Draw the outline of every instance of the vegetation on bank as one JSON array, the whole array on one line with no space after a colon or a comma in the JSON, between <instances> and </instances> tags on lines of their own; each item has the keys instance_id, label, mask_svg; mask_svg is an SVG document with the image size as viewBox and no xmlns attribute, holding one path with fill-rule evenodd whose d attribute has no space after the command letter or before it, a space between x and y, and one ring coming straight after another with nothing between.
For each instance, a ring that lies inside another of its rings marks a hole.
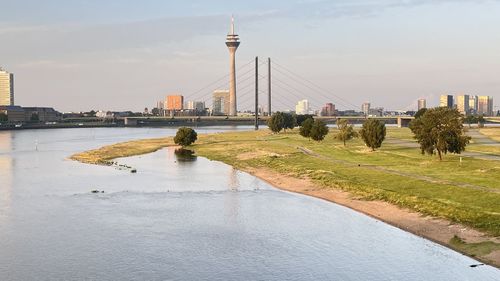
<instances>
[{"instance_id":1,"label":"vegetation on bank","mask_svg":"<svg viewBox=\"0 0 500 281\"><path fill-rule=\"evenodd\" d=\"M171 136L166 138L162 138L138 140L114 144L106 146L96 149L76 154L71 156L70 159L84 163L103 165L111 165L113 159L150 153L166 147L175 145Z\"/></svg>"},{"instance_id":2,"label":"vegetation on bank","mask_svg":"<svg viewBox=\"0 0 500 281\"><path fill-rule=\"evenodd\" d=\"M450 245L461 252L469 254L470 256L479 257L487 255L496 250L500 250L500 244L492 241L487 241L476 243L467 243L460 238L455 235L450 241Z\"/></svg>"}]
</instances>

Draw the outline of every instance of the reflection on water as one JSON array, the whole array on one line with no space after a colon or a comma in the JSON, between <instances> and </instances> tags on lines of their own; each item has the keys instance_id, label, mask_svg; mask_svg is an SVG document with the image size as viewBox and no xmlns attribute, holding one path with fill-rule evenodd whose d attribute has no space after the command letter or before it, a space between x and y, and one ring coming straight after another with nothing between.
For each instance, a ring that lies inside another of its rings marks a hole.
<instances>
[{"instance_id":1,"label":"reflection on water","mask_svg":"<svg viewBox=\"0 0 500 281\"><path fill-rule=\"evenodd\" d=\"M194 151L182 148L177 148L179 149L175 149L174 153L177 159L177 161L182 162L192 162L196 161L197 157Z\"/></svg>"},{"instance_id":2,"label":"reflection on water","mask_svg":"<svg viewBox=\"0 0 500 281\"><path fill-rule=\"evenodd\" d=\"M13 160L11 156L6 153L12 152L12 132L8 131L3 131L5 132L0 132L0 227L2 224L3 219L7 217L11 204L13 168Z\"/></svg>"},{"instance_id":3,"label":"reflection on water","mask_svg":"<svg viewBox=\"0 0 500 281\"><path fill-rule=\"evenodd\" d=\"M114 128L98 129L17 131L8 137L1 133L0 168L0 213L0 280L283 280L500 280L500 271L488 266L469 268L475 261L434 243L415 236L343 207L309 197L278 191L259 179L216 161L177 154L170 148L146 155L123 158L116 161L138 169L136 174L104 166L87 165L66 160L73 153L131 139L160 137L175 134L176 129ZM226 128L202 128L199 132L216 132ZM37 153L33 148L33 139L38 139L41 145ZM106 191L98 194L90 193L94 189Z\"/></svg>"}]
</instances>

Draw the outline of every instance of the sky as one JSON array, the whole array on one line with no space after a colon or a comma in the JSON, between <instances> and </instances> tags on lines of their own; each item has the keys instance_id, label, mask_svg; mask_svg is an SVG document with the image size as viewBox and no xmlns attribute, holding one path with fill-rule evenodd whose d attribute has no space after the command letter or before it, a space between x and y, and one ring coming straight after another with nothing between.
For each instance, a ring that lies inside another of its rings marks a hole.
<instances>
[{"instance_id":1,"label":"sky","mask_svg":"<svg viewBox=\"0 0 500 281\"><path fill-rule=\"evenodd\" d=\"M402 0L294 0L213 1L125 0L18 0L14 1L0 0L0 66L15 74L15 103L24 106L50 106L62 111L113 110L128 110L141 111L146 107L151 108L168 94L181 93L187 100L196 99L206 101L209 107L212 87L227 88L229 67L228 52L224 42L229 29L231 14L235 17L236 30L242 41L237 53L239 110L251 109L253 100L252 62L257 55L263 63L269 56L273 63L273 110L291 109L299 99L307 98L315 108L332 101L340 109L359 109L363 102L393 110L415 110L418 98L426 98L429 107L437 105L440 94L493 95L495 106L500 104L500 0ZM260 65L262 104L265 108L267 103L266 66Z\"/></svg>"}]
</instances>

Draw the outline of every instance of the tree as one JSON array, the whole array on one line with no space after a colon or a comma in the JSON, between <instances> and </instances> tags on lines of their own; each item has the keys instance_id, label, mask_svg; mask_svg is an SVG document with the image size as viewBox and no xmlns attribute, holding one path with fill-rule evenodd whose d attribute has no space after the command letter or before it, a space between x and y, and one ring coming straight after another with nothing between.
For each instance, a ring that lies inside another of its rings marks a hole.
<instances>
[{"instance_id":1,"label":"tree","mask_svg":"<svg viewBox=\"0 0 500 281\"><path fill-rule=\"evenodd\" d=\"M313 140L318 141L322 141L327 134L328 134L329 130L325 122L317 119L313 122L312 128L311 126L310 136Z\"/></svg>"},{"instance_id":2,"label":"tree","mask_svg":"<svg viewBox=\"0 0 500 281\"><path fill-rule=\"evenodd\" d=\"M334 134L334 138L340 141L343 141L344 146L346 146L346 141L358 136L357 132L355 131L354 130L353 125L349 125L349 123L347 119L337 119L338 133Z\"/></svg>"},{"instance_id":3,"label":"tree","mask_svg":"<svg viewBox=\"0 0 500 281\"><path fill-rule=\"evenodd\" d=\"M293 129L297 124L296 116L294 114L288 113L283 113L284 120L283 127L283 128L286 133L286 129L294 130Z\"/></svg>"},{"instance_id":4,"label":"tree","mask_svg":"<svg viewBox=\"0 0 500 281\"><path fill-rule=\"evenodd\" d=\"M151 114L154 116L159 116L160 114L160 109L155 107L155 109L154 107L151 111Z\"/></svg>"},{"instance_id":5,"label":"tree","mask_svg":"<svg viewBox=\"0 0 500 281\"><path fill-rule=\"evenodd\" d=\"M420 109L416 112L414 116L416 118L414 119L419 118L427 111L427 108L422 108Z\"/></svg>"},{"instance_id":6,"label":"tree","mask_svg":"<svg viewBox=\"0 0 500 281\"><path fill-rule=\"evenodd\" d=\"M385 138L386 134L386 128L384 123L376 119L369 119L365 121L359 133L366 145L372 149L373 152L375 149L380 147Z\"/></svg>"},{"instance_id":7,"label":"tree","mask_svg":"<svg viewBox=\"0 0 500 281\"><path fill-rule=\"evenodd\" d=\"M281 112L275 112L268 120L268 126L271 131L275 133L279 133L284 127L284 123L285 119L284 114Z\"/></svg>"},{"instance_id":8,"label":"tree","mask_svg":"<svg viewBox=\"0 0 500 281\"><path fill-rule=\"evenodd\" d=\"M174 139L174 143L183 146L187 146L193 143L197 140L197 133L191 128L186 127L182 127L180 128L179 128Z\"/></svg>"},{"instance_id":9,"label":"tree","mask_svg":"<svg viewBox=\"0 0 500 281\"><path fill-rule=\"evenodd\" d=\"M427 153L431 155L435 154L436 151L441 161L442 159L442 154L447 154L447 152L455 153L459 154L464 151L471 138L465 135L463 127L463 117L457 109L452 109L445 107L439 107L437 108L429 109L419 118L417 118L410 123L410 128L414 134L421 148L422 154Z\"/></svg>"},{"instance_id":10,"label":"tree","mask_svg":"<svg viewBox=\"0 0 500 281\"><path fill-rule=\"evenodd\" d=\"M299 130L300 135L307 138L310 138L310 134L312 127L314 123L314 119L311 117L303 121L301 126Z\"/></svg>"},{"instance_id":11,"label":"tree","mask_svg":"<svg viewBox=\"0 0 500 281\"><path fill-rule=\"evenodd\" d=\"M302 126L303 122L307 120L308 119L314 119L313 115L307 114L302 114L300 115L296 115L296 121L298 126Z\"/></svg>"}]
</instances>

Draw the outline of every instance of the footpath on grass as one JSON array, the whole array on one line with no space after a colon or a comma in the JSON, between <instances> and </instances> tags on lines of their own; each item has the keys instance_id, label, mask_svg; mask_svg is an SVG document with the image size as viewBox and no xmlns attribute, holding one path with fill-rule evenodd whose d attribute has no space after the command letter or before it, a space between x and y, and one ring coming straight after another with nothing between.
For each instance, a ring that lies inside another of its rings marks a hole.
<instances>
[{"instance_id":1,"label":"footpath on grass","mask_svg":"<svg viewBox=\"0 0 500 281\"><path fill-rule=\"evenodd\" d=\"M328 135L324 142L319 143L303 138L296 131L272 135L267 129L255 132L236 132L200 135L197 143L191 147L197 155L220 161L252 174L281 189L313 196L340 204L384 221L405 230L432 240L496 266L500 266L500 185L500 166L497 161L471 158L461 162L459 156L446 155L443 161L439 161L436 157L421 155L418 148L391 143L385 143L379 151L371 152L358 140L350 141L346 147ZM75 155L71 158L85 163L106 164L116 158L151 152L173 144L170 138L122 143ZM388 137L407 140L412 138L407 129L388 129Z\"/></svg>"}]
</instances>

